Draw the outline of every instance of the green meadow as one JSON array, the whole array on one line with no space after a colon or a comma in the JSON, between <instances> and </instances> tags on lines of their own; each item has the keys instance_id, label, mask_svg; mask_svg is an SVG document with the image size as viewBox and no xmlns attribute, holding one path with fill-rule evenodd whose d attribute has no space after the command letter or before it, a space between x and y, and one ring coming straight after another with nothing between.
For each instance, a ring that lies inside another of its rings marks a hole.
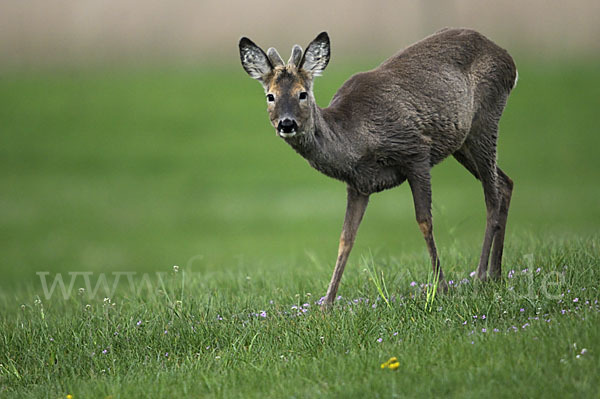
<instances>
[{"instance_id":1,"label":"green meadow","mask_svg":"<svg viewBox=\"0 0 600 399\"><path fill-rule=\"evenodd\" d=\"M517 59L520 79L510 98L500 125L499 165L515 181L504 254L503 281L482 285L470 276L477 263L485 225L485 209L481 185L452 158L433 169L433 209L436 241L445 273L453 283L448 295L431 295L429 256L414 217L411 194L407 185L373 196L342 280L338 301L330 312L321 312L315 302L324 294L332 272L345 208L345 186L316 172L275 134L268 121L262 88L238 66L99 68L1 72L0 89L0 398L102 398L215 397L274 398L357 397L598 397L600 393L600 234L600 177L598 113L600 108L600 61L530 61ZM338 86L353 73L377 63L344 64L333 60L325 74L314 83L318 103L325 107ZM394 356L396 369L380 366Z\"/></svg>"}]
</instances>

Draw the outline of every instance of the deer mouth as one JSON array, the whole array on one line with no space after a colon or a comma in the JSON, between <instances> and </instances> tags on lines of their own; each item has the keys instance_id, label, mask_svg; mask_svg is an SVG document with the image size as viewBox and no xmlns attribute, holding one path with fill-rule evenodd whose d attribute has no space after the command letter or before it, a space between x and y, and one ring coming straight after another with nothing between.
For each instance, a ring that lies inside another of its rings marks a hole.
<instances>
[{"instance_id":1,"label":"deer mouth","mask_svg":"<svg viewBox=\"0 0 600 399\"><path fill-rule=\"evenodd\" d=\"M277 127L277 131L280 137L285 138L290 138L296 135L298 130L298 126L297 122L293 119L289 118L285 118L280 120Z\"/></svg>"},{"instance_id":2,"label":"deer mouth","mask_svg":"<svg viewBox=\"0 0 600 399\"><path fill-rule=\"evenodd\" d=\"M297 132L298 131L294 130L289 132L278 131L278 133L280 137L285 139L294 137L297 133Z\"/></svg>"}]
</instances>

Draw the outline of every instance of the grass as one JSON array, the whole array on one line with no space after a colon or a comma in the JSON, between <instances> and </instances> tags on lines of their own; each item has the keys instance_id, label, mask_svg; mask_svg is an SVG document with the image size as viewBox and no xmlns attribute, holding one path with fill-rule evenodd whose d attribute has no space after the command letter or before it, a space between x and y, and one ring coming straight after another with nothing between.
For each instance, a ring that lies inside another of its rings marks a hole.
<instances>
[{"instance_id":1,"label":"grass","mask_svg":"<svg viewBox=\"0 0 600 399\"><path fill-rule=\"evenodd\" d=\"M237 68L114 70L76 70L68 72L5 72L0 80L0 123L3 134L0 149L0 225L3 278L0 282L0 397L193 397L401 397L410 396L500 397L556 395L578 397L598 397L599 369L599 226L600 168L596 150L600 144L595 122L600 96L599 62L519 63L520 80L501 121L500 165L515 181L504 262L505 279L499 284L478 285L468 274L475 268L482 238L485 214L480 185L452 159L433 170L435 232L445 274L455 282L450 294L431 296L427 253L415 221L409 190L403 187L373 196L340 288L341 300L325 315L314 306L329 282L343 215L345 195L344 186L313 171L269 129L260 87ZM324 106L338 85L358 68L333 64L316 83L317 98ZM68 292L64 296L59 283L48 296L39 274L46 271L46 291L61 277ZM394 355L401 365L394 372L379 366Z\"/></svg>"}]
</instances>

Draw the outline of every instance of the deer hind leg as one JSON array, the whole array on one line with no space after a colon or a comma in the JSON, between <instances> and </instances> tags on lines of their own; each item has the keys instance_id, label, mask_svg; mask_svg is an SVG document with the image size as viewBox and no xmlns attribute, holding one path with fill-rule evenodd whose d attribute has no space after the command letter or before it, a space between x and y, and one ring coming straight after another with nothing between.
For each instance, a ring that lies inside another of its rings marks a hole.
<instances>
[{"instance_id":1,"label":"deer hind leg","mask_svg":"<svg viewBox=\"0 0 600 399\"><path fill-rule=\"evenodd\" d=\"M487 271L491 248L495 237L500 229L500 223L501 201L498 184L498 175L496 161L495 133L491 140L487 141L481 136L475 138L479 141L469 140L458 151L454 153L454 157L482 183L486 205L487 216L486 219L486 227L479 264L477 270L477 277L481 280L486 280L488 276ZM496 272L499 276L499 264L494 263L494 268L492 276L496 278Z\"/></svg>"},{"instance_id":2,"label":"deer hind leg","mask_svg":"<svg viewBox=\"0 0 600 399\"><path fill-rule=\"evenodd\" d=\"M428 171L417 175L409 176L408 180L412 193L414 202L416 219L420 229L424 237L431 260L434 274L434 278L438 279L438 286L441 291L446 291L447 287L441 267L437 252L433 234L433 226L431 210L431 186L429 169Z\"/></svg>"},{"instance_id":3,"label":"deer hind leg","mask_svg":"<svg viewBox=\"0 0 600 399\"><path fill-rule=\"evenodd\" d=\"M497 166L497 172L501 198L498 219L498 230L494 239L489 272L490 277L498 280L501 276L501 265L503 250L505 232L508 214L513 188L513 181Z\"/></svg>"}]
</instances>

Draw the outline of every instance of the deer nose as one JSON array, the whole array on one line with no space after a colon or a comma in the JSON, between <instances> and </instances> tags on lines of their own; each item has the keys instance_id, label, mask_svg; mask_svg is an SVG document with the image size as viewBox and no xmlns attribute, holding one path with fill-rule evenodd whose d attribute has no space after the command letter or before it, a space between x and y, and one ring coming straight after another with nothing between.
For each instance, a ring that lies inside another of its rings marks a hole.
<instances>
[{"instance_id":1,"label":"deer nose","mask_svg":"<svg viewBox=\"0 0 600 399\"><path fill-rule=\"evenodd\" d=\"M292 119L288 118L283 118L285 119L280 120L278 124L277 130L281 133L293 133L297 131L298 126L296 121Z\"/></svg>"}]
</instances>

